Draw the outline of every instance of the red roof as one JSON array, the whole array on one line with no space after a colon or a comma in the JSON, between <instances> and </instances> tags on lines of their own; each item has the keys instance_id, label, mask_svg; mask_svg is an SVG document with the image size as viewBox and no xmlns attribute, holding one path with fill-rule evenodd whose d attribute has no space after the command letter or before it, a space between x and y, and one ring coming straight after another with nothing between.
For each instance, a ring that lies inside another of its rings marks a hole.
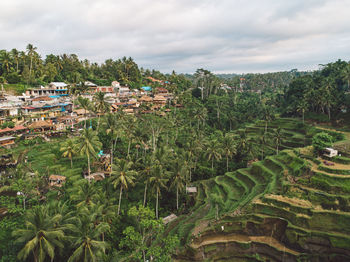
<instances>
[{"instance_id":1,"label":"red roof","mask_svg":"<svg viewBox=\"0 0 350 262\"><path fill-rule=\"evenodd\" d=\"M15 131L24 130L28 129L28 128L21 125L17 126L16 126L11 130Z\"/></svg>"},{"instance_id":2,"label":"red roof","mask_svg":"<svg viewBox=\"0 0 350 262\"><path fill-rule=\"evenodd\" d=\"M3 133L12 131L12 129L7 127L3 129L0 129L0 133Z\"/></svg>"},{"instance_id":3,"label":"red roof","mask_svg":"<svg viewBox=\"0 0 350 262\"><path fill-rule=\"evenodd\" d=\"M31 107L27 106L29 107L21 107L24 109L31 109L29 110L35 109L35 107Z\"/></svg>"},{"instance_id":4,"label":"red roof","mask_svg":"<svg viewBox=\"0 0 350 262\"><path fill-rule=\"evenodd\" d=\"M13 131L11 132L15 131L24 130L28 129L28 128L21 125L17 126L13 127L15 128L9 128L7 127L3 129L0 129L0 133L10 132Z\"/></svg>"}]
</instances>

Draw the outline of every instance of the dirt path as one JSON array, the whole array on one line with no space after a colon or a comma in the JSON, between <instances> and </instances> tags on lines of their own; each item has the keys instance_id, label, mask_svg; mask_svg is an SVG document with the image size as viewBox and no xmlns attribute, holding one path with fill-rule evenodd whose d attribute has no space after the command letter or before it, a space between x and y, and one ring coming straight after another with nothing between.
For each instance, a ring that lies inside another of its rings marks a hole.
<instances>
[{"instance_id":1,"label":"dirt path","mask_svg":"<svg viewBox=\"0 0 350 262\"><path fill-rule=\"evenodd\" d=\"M318 169L318 165L313 162L314 161L309 160L308 161L311 165L311 170L314 172L322 173L322 174L333 177L337 177L350 178L350 175L348 175L336 174L323 171ZM350 165L348 165L346 166L349 171L350 169ZM332 168L335 166L330 166L330 168ZM344 168L338 168L339 169L346 169ZM334 168L334 169L338 169L336 168ZM344 166L346 165L341 165Z\"/></svg>"},{"instance_id":2,"label":"dirt path","mask_svg":"<svg viewBox=\"0 0 350 262\"><path fill-rule=\"evenodd\" d=\"M205 238L199 243L193 243L192 242L191 247L196 249L207 245L219 243L240 242L249 243L253 242L266 244L280 251L289 253L298 256L300 253L288 248L284 245L275 239L271 237L265 236L250 236L235 234L230 234L228 235L220 235L212 236Z\"/></svg>"}]
</instances>

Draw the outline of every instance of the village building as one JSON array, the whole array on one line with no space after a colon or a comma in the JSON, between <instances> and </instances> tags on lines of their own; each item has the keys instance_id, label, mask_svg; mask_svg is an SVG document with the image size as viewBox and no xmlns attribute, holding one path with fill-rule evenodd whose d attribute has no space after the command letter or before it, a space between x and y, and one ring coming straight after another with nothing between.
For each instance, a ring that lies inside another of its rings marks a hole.
<instances>
[{"instance_id":1,"label":"village building","mask_svg":"<svg viewBox=\"0 0 350 262\"><path fill-rule=\"evenodd\" d=\"M156 95L153 99L153 103L159 107L164 107L166 105L167 101L167 100L164 96Z\"/></svg>"},{"instance_id":2,"label":"village building","mask_svg":"<svg viewBox=\"0 0 350 262\"><path fill-rule=\"evenodd\" d=\"M68 96L68 85L62 82L51 82L48 87L33 88L26 90L25 95L30 96Z\"/></svg>"},{"instance_id":3,"label":"village building","mask_svg":"<svg viewBox=\"0 0 350 262\"><path fill-rule=\"evenodd\" d=\"M9 148L9 147L15 143L15 137L11 136L3 136L5 137L0 137L0 146L3 147Z\"/></svg>"},{"instance_id":4,"label":"village building","mask_svg":"<svg viewBox=\"0 0 350 262\"><path fill-rule=\"evenodd\" d=\"M32 123L28 126L29 128L34 130L35 131L39 131L52 130L53 128L53 124L48 121L40 120Z\"/></svg>"},{"instance_id":5,"label":"village building","mask_svg":"<svg viewBox=\"0 0 350 262\"><path fill-rule=\"evenodd\" d=\"M149 96L145 95L143 96L139 99L139 102L142 104L151 104L153 102L153 98Z\"/></svg>"},{"instance_id":6,"label":"village building","mask_svg":"<svg viewBox=\"0 0 350 262\"><path fill-rule=\"evenodd\" d=\"M120 83L117 81L113 81L111 84L112 87L116 88L120 88Z\"/></svg>"}]
</instances>

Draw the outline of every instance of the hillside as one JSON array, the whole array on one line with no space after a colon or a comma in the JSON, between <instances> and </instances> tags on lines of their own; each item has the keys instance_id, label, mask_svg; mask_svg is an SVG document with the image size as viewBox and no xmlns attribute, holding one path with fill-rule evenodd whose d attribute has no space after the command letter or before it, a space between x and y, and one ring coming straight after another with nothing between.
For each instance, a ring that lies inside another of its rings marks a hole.
<instances>
[{"instance_id":1,"label":"hillside","mask_svg":"<svg viewBox=\"0 0 350 262\"><path fill-rule=\"evenodd\" d=\"M345 156L333 158L334 166L326 166L321 158L314 158L309 147L292 149L285 149L277 155L269 156L262 161L253 163L251 167L242 169L198 183L198 193L196 197L196 203L191 213L178 219L169 226L169 233L178 233L182 243L186 248L178 252L177 261L280 261L348 261L350 257L350 236L349 232L350 216L349 200L350 184L350 159ZM307 141L309 139L301 128L298 133L292 120L279 120L277 124L282 124L290 138L284 142L285 148L293 142L294 147L303 140L302 133ZM257 135L262 127L258 125L247 130ZM215 220L216 212L220 213L220 218ZM277 123L273 123L270 128L274 127ZM346 143L345 141L336 146Z\"/></svg>"}]
</instances>

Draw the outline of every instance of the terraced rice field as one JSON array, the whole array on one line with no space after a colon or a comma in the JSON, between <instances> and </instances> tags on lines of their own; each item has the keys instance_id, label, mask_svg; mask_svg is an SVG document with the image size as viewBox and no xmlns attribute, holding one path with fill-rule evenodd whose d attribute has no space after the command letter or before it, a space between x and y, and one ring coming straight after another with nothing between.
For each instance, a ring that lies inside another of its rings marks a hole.
<instances>
[{"instance_id":1,"label":"terraced rice field","mask_svg":"<svg viewBox=\"0 0 350 262\"><path fill-rule=\"evenodd\" d=\"M200 261L204 260L213 261L304 261L350 261L350 180L346 174L350 168L350 164L343 164L348 160L344 157L341 164L322 169L322 160L317 164L308 158L303 157L298 150L286 149L277 155L269 156L262 161L254 163L250 168L240 169L215 178L198 183L198 192L196 204L191 214L178 219L172 233L179 234L183 245L188 245L176 256L176 261ZM215 220L216 206L210 198L213 193L220 195L223 202L219 206L221 216L219 220ZM293 124L283 119L285 125L289 126L288 137L299 136ZM257 132L261 129L252 127L251 131Z\"/></svg>"}]
</instances>

